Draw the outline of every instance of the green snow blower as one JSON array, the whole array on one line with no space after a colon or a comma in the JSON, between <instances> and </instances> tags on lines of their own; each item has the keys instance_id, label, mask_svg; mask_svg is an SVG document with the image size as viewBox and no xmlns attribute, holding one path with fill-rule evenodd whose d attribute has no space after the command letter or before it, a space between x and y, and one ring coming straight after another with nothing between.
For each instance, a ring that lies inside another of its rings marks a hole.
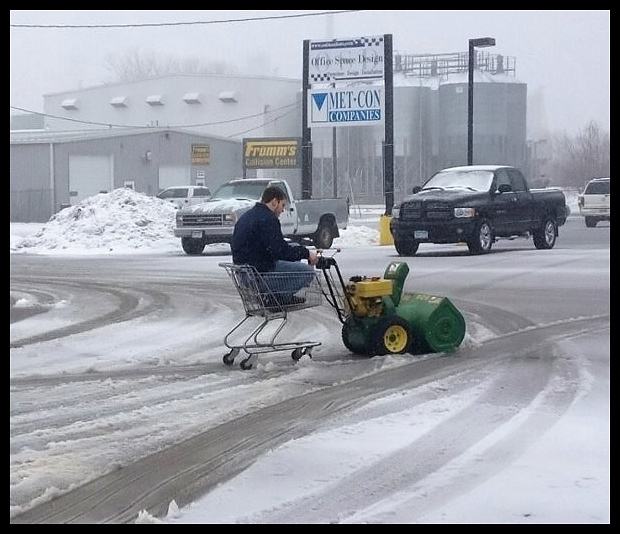
<instances>
[{"instance_id":1,"label":"green snow blower","mask_svg":"<svg viewBox=\"0 0 620 534\"><path fill-rule=\"evenodd\" d=\"M322 270L326 285L325 298L336 311L339 319L342 323L342 339L345 346L353 353L371 356L376 355L409 353L418 354L433 352L452 352L461 344L465 335L465 322L463 316L448 298L420 293L403 293L404 283L410 269L406 262L391 262L386 269L383 277L372 277L354 276L345 284L335 258L322 256L316 267Z\"/></svg>"}]
</instances>

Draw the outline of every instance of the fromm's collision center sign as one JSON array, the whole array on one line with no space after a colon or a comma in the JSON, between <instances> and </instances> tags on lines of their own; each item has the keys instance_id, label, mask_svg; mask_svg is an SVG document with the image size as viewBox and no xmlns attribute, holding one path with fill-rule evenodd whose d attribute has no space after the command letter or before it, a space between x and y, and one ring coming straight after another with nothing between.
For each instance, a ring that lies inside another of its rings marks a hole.
<instances>
[{"instance_id":1,"label":"fromm's collision center sign","mask_svg":"<svg viewBox=\"0 0 620 534\"><path fill-rule=\"evenodd\" d=\"M301 138L243 138L243 166L247 169L288 169L301 167Z\"/></svg>"}]
</instances>

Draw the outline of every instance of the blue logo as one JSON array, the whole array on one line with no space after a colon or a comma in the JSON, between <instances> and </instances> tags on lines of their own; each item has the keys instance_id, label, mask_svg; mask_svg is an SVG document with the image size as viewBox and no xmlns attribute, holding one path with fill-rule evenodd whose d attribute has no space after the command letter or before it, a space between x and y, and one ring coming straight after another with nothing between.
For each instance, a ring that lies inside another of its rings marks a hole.
<instances>
[{"instance_id":1,"label":"blue logo","mask_svg":"<svg viewBox=\"0 0 620 534\"><path fill-rule=\"evenodd\" d=\"M312 96L319 111L320 111L326 99L327 95L327 93L313 93Z\"/></svg>"}]
</instances>

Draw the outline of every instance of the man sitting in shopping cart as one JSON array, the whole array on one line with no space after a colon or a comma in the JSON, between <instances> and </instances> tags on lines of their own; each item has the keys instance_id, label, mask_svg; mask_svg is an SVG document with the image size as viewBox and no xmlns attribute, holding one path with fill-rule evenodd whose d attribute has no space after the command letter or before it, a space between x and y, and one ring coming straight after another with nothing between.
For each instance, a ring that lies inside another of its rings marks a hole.
<instances>
[{"instance_id":1,"label":"man sitting in shopping cart","mask_svg":"<svg viewBox=\"0 0 620 534\"><path fill-rule=\"evenodd\" d=\"M279 217L286 208L287 198L284 192L276 186L269 186L263 191L260 202L242 215L235 225L231 242L233 263L252 265L259 273L263 273L262 279L267 288L271 298L278 300L273 305L293 305L303 303L305 298L293 295L310 284L315 276L314 266L319 259L316 253L301 245L290 245L283 237ZM302 263L301 259L306 259L308 263Z\"/></svg>"}]
</instances>

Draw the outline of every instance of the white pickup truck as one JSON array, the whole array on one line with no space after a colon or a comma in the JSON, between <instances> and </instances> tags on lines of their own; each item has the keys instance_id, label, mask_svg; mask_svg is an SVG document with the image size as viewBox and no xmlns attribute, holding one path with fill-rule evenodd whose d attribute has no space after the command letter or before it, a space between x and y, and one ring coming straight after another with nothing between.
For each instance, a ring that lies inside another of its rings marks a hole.
<instances>
[{"instance_id":1,"label":"white pickup truck","mask_svg":"<svg viewBox=\"0 0 620 534\"><path fill-rule=\"evenodd\" d=\"M587 227L595 227L598 222L603 220L610 221L610 177L604 178L596 178L589 181L582 194L578 196L578 204L581 215L585 217L585 223Z\"/></svg>"},{"instance_id":2,"label":"white pickup truck","mask_svg":"<svg viewBox=\"0 0 620 534\"><path fill-rule=\"evenodd\" d=\"M276 186L281 188L287 196L287 208L280 216L282 231L285 237L298 242L305 238L311 239L316 248L325 249L331 246L334 238L339 237L339 229L346 229L348 222L348 207L346 199L320 199L296 200L286 180L256 179L236 179L225 183L216 190L210 199L200 204L179 209L176 213L176 227L173 235L180 237L183 250L190 255L200 255L207 244L223 242L230 243L235 223L241 215L259 201L266 186Z\"/></svg>"}]
</instances>

